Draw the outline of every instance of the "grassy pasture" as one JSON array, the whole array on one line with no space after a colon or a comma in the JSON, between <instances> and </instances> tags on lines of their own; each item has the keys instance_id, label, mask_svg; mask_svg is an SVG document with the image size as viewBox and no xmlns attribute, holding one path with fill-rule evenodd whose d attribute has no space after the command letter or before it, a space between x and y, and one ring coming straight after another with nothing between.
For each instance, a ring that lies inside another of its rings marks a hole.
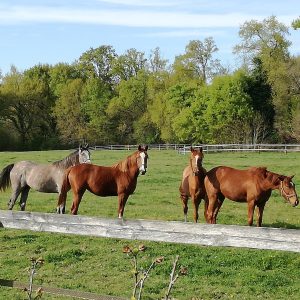
<instances>
[{"instance_id":1,"label":"grassy pasture","mask_svg":"<svg viewBox=\"0 0 300 300\"><path fill-rule=\"evenodd\" d=\"M180 255L179 264L188 267L188 275L179 278L174 287L172 295L177 299L286 299L295 300L300 298L300 283L299 278L300 258L297 253L261 250L209 247L150 242L144 242L148 248L141 256L141 266L146 268L154 258L161 255L165 256L165 261L154 269L145 284L144 299L161 299L167 287L170 273L175 255ZM35 279L36 284L81 290L130 298L132 288L131 261L122 251L124 245L137 245L143 241L130 241L114 239L107 239L13 230L1 228L0 233L0 279L10 279L28 282L27 270L30 256L42 256L45 260L45 264L39 271ZM139 177L136 192L128 200L125 211L125 219L136 219L183 220L183 215L178 190L183 168L187 165L188 156L179 154L174 151L159 151L149 150L149 163L147 175ZM213 153L205 155L204 166L208 169L220 165L225 165L241 168L252 166L267 166L269 170L287 175L295 174L294 183L300 184L299 160L300 153L240 153ZM294 208L285 202L275 190L265 208L263 226L280 227L300 229L299 207ZM117 197L101 198L86 192L79 209L79 214L112 218L117 216ZM44 163L54 162L68 155L70 151L46 151L44 152L20 152L0 153L0 169L11 163L21 160L32 160ZM247 210L245 204L238 204L226 200L219 214L218 223L247 225ZM56 194L46 194L30 191L27 206L28 211L54 212L57 198ZM93 164L110 165L129 155L128 151L92 151ZM0 299L25 299L25 293L0 286ZM0 193L0 209L5 209L11 191ZM43 299L72 299L44 294ZM200 207L200 222L203 222L203 203ZM67 203L67 213L71 205L71 193ZM189 221L192 221L192 207L190 207ZM17 203L14 209L18 209Z\"/></svg>"},{"instance_id":2,"label":"grassy pasture","mask_svg":"<svg viewBox=\"0 0 300 300\"><path fill-rule=\"evenodd\" d=\"M134 194L130 196L126 205L124 216L128 219L136 219L183 220L183 214L178 189L180 183L182 172L188 161L188 155L179 154L175 151L165 151L149 150L149 162L147 174L138 178L137 188ZM207 170L219 165L225 165L240 168L246 168L250 166L267 166L269 170L287 175L295 174L294 182L298 185L300 181L300 173L299 169L300 153L239 153L210 153L204 156L204 166ZM266 206L263 221L263 226L294 228L300 229L299 207L294 208L284 201L277 191L274 191ZM79 214L106 217L117 217L117 197L98 197L86 191L79 208ZM68 155L70 151L46 151L42 152L26 152L0 153L0 169L11 163L22 160L32 160L43 163L48 163L63 158ZM235 203L226 199L218 217L218 223L247 225L247 208L246 204ZM41 193L31 190L28 198L26 211L54 212L58 195ZM103 165L110 165L122 159L131 153L127 151L93 151L91 156L94 164ZM8 200L10 196L10 190L0 193L0 209L6 209ZM71 206L72 195L70 191L67 202L67 214ZM200 206L200 222L204 222L202 202ZM189 205L189 221L192 221L192 205ZM13 209L19 209L17 203Z\"/></svg>"}]
</instances>

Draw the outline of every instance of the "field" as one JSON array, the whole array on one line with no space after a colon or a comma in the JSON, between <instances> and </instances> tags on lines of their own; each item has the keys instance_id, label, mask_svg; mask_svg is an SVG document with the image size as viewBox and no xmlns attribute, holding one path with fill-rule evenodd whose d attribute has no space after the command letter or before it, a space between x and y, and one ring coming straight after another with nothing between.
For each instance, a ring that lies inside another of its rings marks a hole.
<instances>
[{"instance_id":1,"label":"field","mask_svg":"<svg viewBox=\"0 0 300 300\"><path fill-rule=\"evenodd\" d=\"M163 243L145 242L147 249L141 256L142 267L148 266L154 258L161 255L165 257L163 264L156 267L145 285L144 299L161 299L166 290L173 261L176 255L180 255L180 264L188 268L188 275L179 278L174 287L172 295L178 299L298 299L300 295L300 284L299 279L300 257L295 253L242 249L192 246ZM30 256L42 256L46 261L36 277L36 283L124 297L129 298L132 287L131 262L122 252L123 245L137 245L143 241L132 241L82 237L1 229L0 234L0 279L14 279L26 282L28 277L26 269L29 265ZM179 154L175 151L165 151L149 150L148 174L139 177L136 191L128 200L124 215L126 219L174 220L179 221L184 219L178 191L182 170L187 164L188 156ZM208 153L204 159L204 168L209 169L220 164L241 168L252 166L267 166L270 171L287 175L295 174L294 182L298 185L300 181L299 163L300 153ZM281 198L278 191L274 191L265 209L263 226L300 229L299 207L293 208ZM117 197L101 198L86 192L79 208L79 214L112 218L117 216ZM31 160L46 163L61 159L68 155L70 151L46 151L44 152L21 152L0 153L0 169L11 163L21 160ZM247 225L247 209L245 204L238 204L226 200L219 214L217 223ZM57 194L46 194L30 191L26 210L51 213L55 211ZM92 151L92 162L101 165L110 165L129 155L128 151ZM0 287L0 299L24 299L22 292ZM11 191L1 192L0 209L5 209ZM203 213L203 203L200 207L200 222L204 222ZM43 295L43 299L65 299L47 295ZM67 202L67 214L71 205L71 193ZM192 205L187 220L192 221ZM14 209L19 209L17 203Z\"/></svg>"}]
</instances>

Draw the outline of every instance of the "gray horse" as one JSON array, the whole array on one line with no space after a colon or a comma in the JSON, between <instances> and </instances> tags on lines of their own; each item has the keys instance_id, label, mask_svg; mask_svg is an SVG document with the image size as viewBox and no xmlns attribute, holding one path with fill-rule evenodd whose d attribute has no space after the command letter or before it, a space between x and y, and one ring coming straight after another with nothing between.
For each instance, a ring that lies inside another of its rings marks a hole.
<instances>
[{"instance_id":1,"label":"gray horse","mask_svg":"<svg viewBox=\"0 0 300 300\"><path fill-rule=\"evenodd\" d=\"M83 146L80 145L78 150L72 153L64 159L55 162L51 164L40 164L29 161L21 161L14 164L11 164L5 167L0 174L0 190L5 191L11 184L12 190L11 198L8 203L8 209L12 210L18 197L21 192L20 207L23 212L25 209L28 195L30 188L32 188L37 191L47 193L60 193L65 170L72 166L83 163L90 163L90 152L87 145Z\"/></svg>"}]
</instances>

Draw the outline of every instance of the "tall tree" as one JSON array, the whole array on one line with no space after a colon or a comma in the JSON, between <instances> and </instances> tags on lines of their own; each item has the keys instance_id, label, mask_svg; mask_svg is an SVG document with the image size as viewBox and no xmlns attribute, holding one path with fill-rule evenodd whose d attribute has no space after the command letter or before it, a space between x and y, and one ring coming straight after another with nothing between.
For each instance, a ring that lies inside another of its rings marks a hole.
<instances>
[{"instance_id":1,"label":"tall tree","mask_svg":"<svg viewBox=\"0 0 300 300\"><path fill-rule=\"evenodd\" d=\"M107 110L108 115L114 125L114 142L121 143L130 143L134 142L134 127L136 122L143 116L147 109L147 99L146 94L147 86L146 84L147 80L147 76L144 71L140 71L136 77L132 77L126 81L121 81L118 87L118 96L112 99L109 104Z\"/></svg>"},{"instance_id":2,"label":"tall tree","mask_svg":"<svg viewBox=\"0 0 300 300\"><path fill-rule=\"evenodd\" d=\"M86 113L84 109L84 104L82 95L84 86L84 83L82 79L75 79L67 82L65 86L61 91L61 95L57 101L53 110L53 114L56 119L58 128L60 132L63 142L71 144L77 144L83 140L87 140L88 124L88 118Z\"/></svg>"},{"instance_id":3,"label":"tall tree","mask_svg":"<svg viewBox=\"0 0 300 300\"><path fill-rule=\"evenodd\" d=\"M82 108L86 115L87 125L88 127L87 138L89 142L100 144L109 144L114 134L113 130L111 130L112 126L111 122L106 112L108 106L110 101L115 95L108 85L104 83L100 80L96 78L92 78L86 81L82 93Z\"/></svg>"},{"instance_id":4,"label":"tall tree","mask_svg":"<svg viewBox=\"0 0 300 300\"><path fill-rule=\"evenodd\" d=\"M190 135L194 141L202 143L223 143L252 142L252 135L250 123L253 118L253 109L251 105L251 97L246 93L247 82L247 78L241 71L234 74L215 78L211 84L199 90L196 100L192 104L188 120L195 125L190 127Z\"/></svg>"},{"instance_id":5,"label":"tall tree","mask_svg":"<svg viewBox=\"0 0 300 300\"><path fill-rule=\"evenodd\" d=\"M123 80L127 80L131 78L132 77L136 77L139 71L145 69L146 64L147 60L145 57L143 52L140 52L133 48L131 48L114 60L112 73L120 80L117 81Z\"/></svg>"},{"instance_id":6,"label":"tall tree","mask_svg":"<svg viewBox=\"0 0 300 300\"><path fill-rule=\"evenodd\" d=\"M255 62L254 58L257 57L261 60L263 70L267 75L267 80L271 87L272 91L272 100L275 110L275 126L278 135L278 139L282 142L290 141L291 137L292 104L289 92L289 79L287 76L287 69L290 56L288 48L292 43L286 38L289 34L288 27L277 21L276 17L272 16L271 17L260 22L253 20L245 23L241 27L239 32L242 42L235 47L235 52L241 54L249 64L250 63Z\"/></svg>"},{"instance_id":7,"label":"tall tree","mask_svg":"<svg viewBox=\"0 0 300 300\"><path fill-rule=\"evenodd\" d=\"M185 73L192 77L192 78L196 78L205 83L210 80L217 75L224 74L228 71L221 66L219 59L213 59L213 54L218 51L218 49L212 37L207 37L209 38L205 38L203 42L199 40L193 40L188 43L185 50L185 54L176 57L173 67L176 70L185 70Z\"/></svg>"},{"instance_id":8,"label":"tall tree","mask_svg":"<svg viewBox=\"0 0 300 300\"><path fill-rule=\"evenodd\" d=\"M292 25L292 26L295 30L300 28L300 17L296 18L298 19L293 20Z\"/></svg>"},{"instance_id":9,"label":"tall tree","mask_svg":"<svg viewBox=\"0 0 300 300\"><path fill-rule=\"evenodd\" d=\"M161 52L159 47L156 47L153 51L152 49L149 59L149 66L150 72L155 73L166 71L168 60L163 58L162 57Z\"/></svg>"},{"instance_id":10,"label":"tall tree","mask_svg":"<svg viewBox=\"0 0 300 300\"><path fill-rule=\"evenodd\" d=\"M19 135L22 147L25 148L29 147L35 136L36 137L42 135L46 132L49 133L47 120L49 114L47 97L49 91L46 82L38 76L34 76L29 72L25 74L17 71L16 67L12 67L10 72L4 77L1 87L1 92L5 99L8 108L6 117L15 130Z\"/></svg>"},{"instance_id":11,"label":"tall tree","mask_svg":"<svg viewBox=\"0 0 300 300\"><path fill-rule=\"evenodd\" d=\"M97 48L91 48L87 51L83 53L80 57L78 61L79 69L82 74L82 77L93 78L98 78L109 85L113 84L113 77L111 72L112 70L112 64L115 59L117 55L113 47L108 45L104 45Z\"/></svg>"}]
</instances>

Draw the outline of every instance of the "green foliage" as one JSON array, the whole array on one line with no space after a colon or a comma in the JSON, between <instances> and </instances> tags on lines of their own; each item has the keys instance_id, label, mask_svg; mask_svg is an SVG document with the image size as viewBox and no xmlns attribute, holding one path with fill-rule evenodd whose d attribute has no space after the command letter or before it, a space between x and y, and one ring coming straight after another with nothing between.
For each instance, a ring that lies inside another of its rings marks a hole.
<instances>
[{"instance_id":1,"label":"green foliage","mask_svg":"<svg viewBox=\"0 0 300 300\"><path fill-rule=\"evenodd\" d=\"M298 18L294 20L293 19L292 26L295 30L300 28L300 17Z\"/></svg>"},{"instance_id":2,"label":"green foliage","mask_svg":"<svg viewBox=\"0 0 300 300\"><path fill-rule=\"evenodd\" d=\"M201 90L197 97L197 102L194 103L192 107L192 122L194 122L194 139L211 143L228 142L245 142L249 137L248 128L241 128L241 124L248 124L253 115L253 109L251 105L251 99L246 92L247 78L243 73L238 72L231 76L226 76L218 77L213 81L211 85L206 87Z\"/></svg>"},{"instance_id":3,"label":"green foliage","mask_svg":"<svg viewBox=\"0 0 300 300\"><path fill-rule=\"evenodd\" d=\"M134 129L135 123L143 116L147 109L146 86L147 75L143 72L139 72L136 77L131 77L129 80L121 82L118 87L118 96L117 96L111 100L108 106L107 111L108 116L113 120L115 138L114 142L118 143L133 143L133 139Z\"/></svg>"},{"instance_id":4,"label":"green foliage","mask_svg":"<svg viewBox=\"0 0 300 300\"><path fill-rule=\"evenodd\" d=\"M68 142L84 140L87 135L86 131L87 129L87 116L85 112L82 108L84 107L82 92L84 85L83 81L80 79L69 80L68 82L61 91L61 96L56 102L56 104L53 110L53 113L56 119L57 125L63 139Z\"/></svg>"},{"instance_id":5,"label":"green foliage","mask_svg":"<svg viewBox=\"0 0 300 300\"><path fill-rule=\"evenodd\" d=\"M97 78L101 80L105 83L110 84L113 82L112 69L112 64L117 55L116 55L115 51L112 46L104 45L97 48L91 48L87 51L83 53L80 57L78 61L78 68L82 78Z\"/></svg>"},{"instance_id":6,"label":"green foliage","mask_svg":"<svg viewBox=\"0 0 300 300\"><path fill-rule=\"evenodd\" d=\"M61 63L53 66L47 65L37 65L20 73L14 66L9 73L1 77L0 92L0 111L1 137L10 136L9 141L1 149L13 148L30 149L58 148L76 144L82 139L88 140L91 144L120 144L125 143L136 144L140 142L155 143L209 143L244 142L249 143L272 142L296 142L300 140L298 131L299 89L298 57L291 57L289 52L288 27L278 21L274 15L261 21L251 20L244 23L241 27L239 33L241 41L235 48L235 52L241 55L245 63L242 67L230 72L214 56L218 50L213 38L208 37L203 40L190 40L186 46L184 53L177 55L171 66L162 56L158 47L153 50L147 60L144 53L132 47L118 56L112 46L104 45L87 50L72 64Z\"/></svg>"}]
</instances>

